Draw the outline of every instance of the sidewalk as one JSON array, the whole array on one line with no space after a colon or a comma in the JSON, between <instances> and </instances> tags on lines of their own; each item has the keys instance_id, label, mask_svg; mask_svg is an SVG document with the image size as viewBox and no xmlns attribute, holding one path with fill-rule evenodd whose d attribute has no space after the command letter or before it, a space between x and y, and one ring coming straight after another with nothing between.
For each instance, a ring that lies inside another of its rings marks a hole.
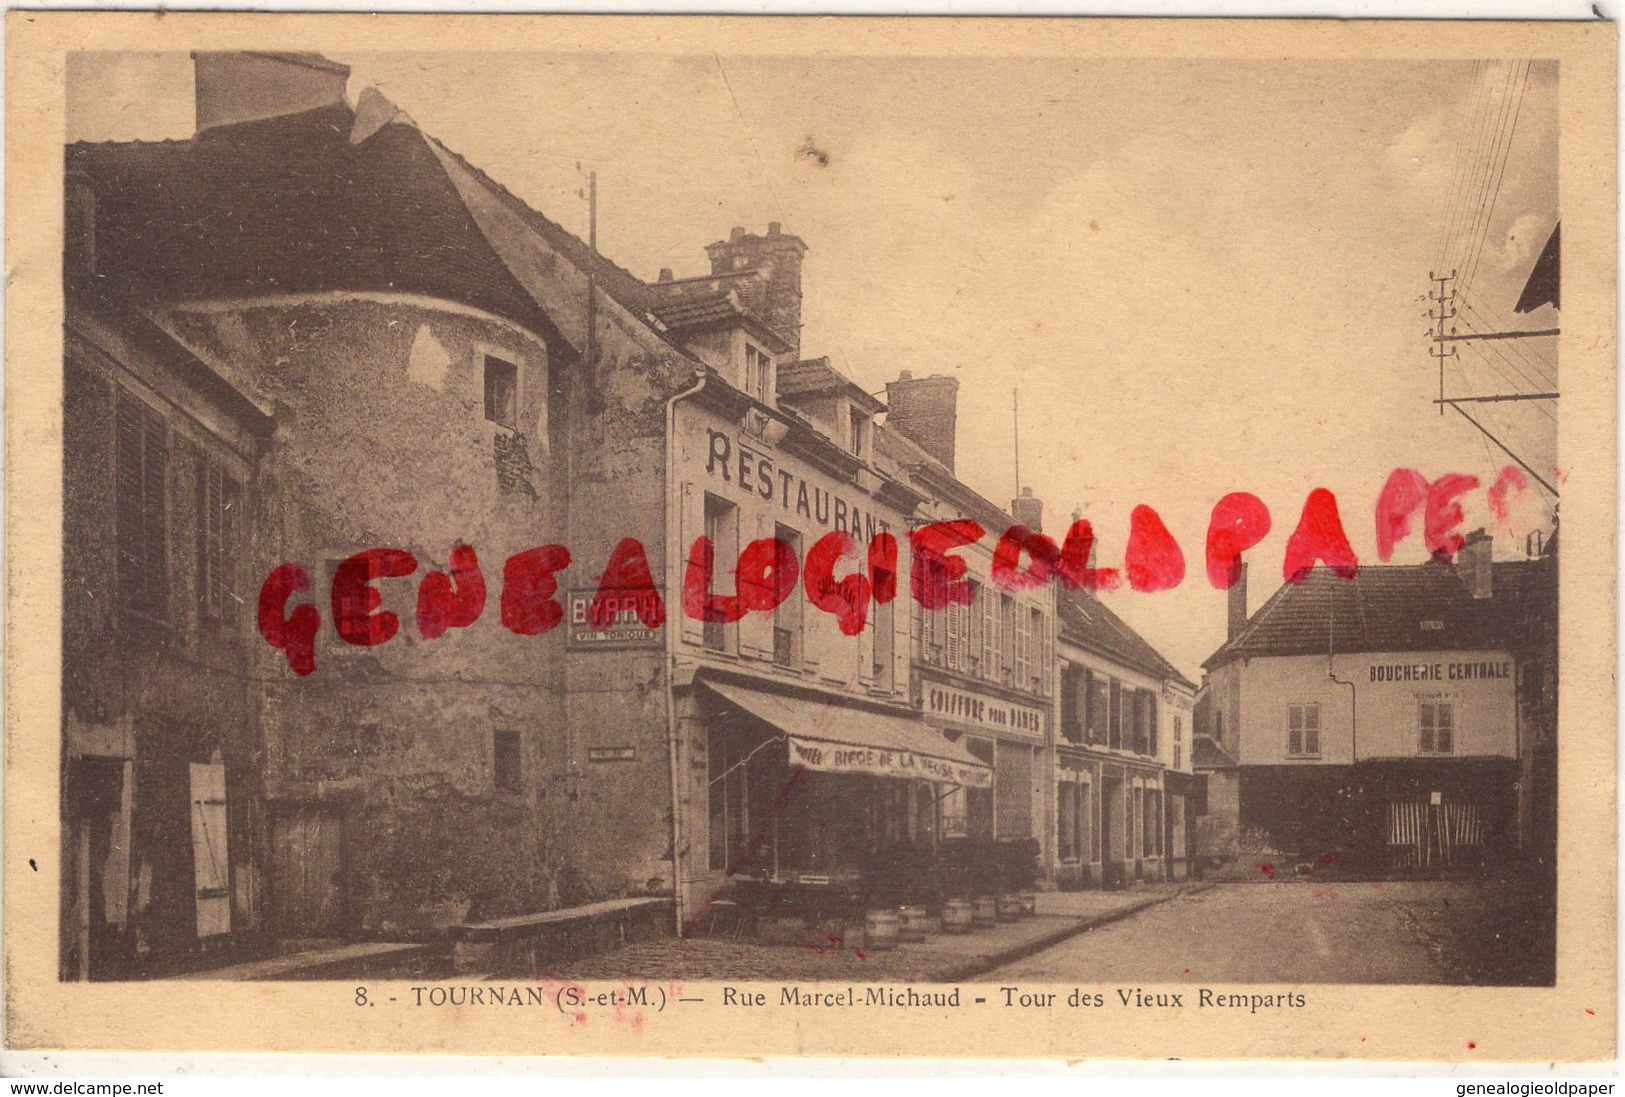
<instances>
[{"instance_id":1,"label":"sidewalk","mask_svg":"<svg viewBox=\"0 0 1625 1097\"><path fill-rule=\"evenodd\" d=\"M1019 921L976 930L967 935L931 934L923 943L906 943L886 951L868 951L833 942L823 948L764 944L733 938L668 938L628 946L570 962L559 974L581 980L770 981L959 982L1032 954L1092 928L1121 919L1184 894L1206 889L1204 884L1159 884L1121 892L1092 891L1038 894L1037 913Z\"/></svg>"}]
</instances>

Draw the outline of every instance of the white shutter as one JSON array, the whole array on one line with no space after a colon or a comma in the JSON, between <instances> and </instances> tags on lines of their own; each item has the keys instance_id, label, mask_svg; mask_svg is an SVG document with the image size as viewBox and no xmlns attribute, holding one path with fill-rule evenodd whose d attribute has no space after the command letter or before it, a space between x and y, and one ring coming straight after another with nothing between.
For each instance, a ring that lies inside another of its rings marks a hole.
<instances>
[{"instance_id":1,"label":"white shutter","mask_svg":"<svg viewBox=\"0 0 1625 1097\"><path fill-rule=\"evenodd\" d=\"M770 610L748 610L740 620L738 630L740 654L745 657L771 661L773 657L774 629L775 614ZM739 530L738 542L741 554L747 544L756 540L773 538L776 525L766 514L757 514L752 521L743 511L736 511ZM717 577L715 584L719 589L728 589L736 580L732 577L737 564L737 556L724 563L719 554L716 567ZM755 532L747 534L747 522Z\"/></svg>"},{"instance_id":2,"label":"white shutter","mask_svg":"<svg viewBox=\"0 0 1625 1097\"><path fill-rule=\"evenodd\" d=\"M230 929L229 853L227 842L227 809L225 771L223 764L190 764L191 816L198 937L228 933Z\"/></svg>"},{"instance_id":3,"label":"white shutter","mask_svg":"<svg viewBox=\"0 0 1625 1097\"><path fill-rule=\"evenodd\" d=\"M679 544L668 549L679 563L676 569L676 590L668 592L668 616L676 618L680 623L680 640L698 647L704 644L704 630L702 622L691 617L683 611L683 586L686 581L688 554L695 540L705 532L705 520L703 494L692 483L684 482L681 487L679 498Z\"/></svg>"}]
</instances>

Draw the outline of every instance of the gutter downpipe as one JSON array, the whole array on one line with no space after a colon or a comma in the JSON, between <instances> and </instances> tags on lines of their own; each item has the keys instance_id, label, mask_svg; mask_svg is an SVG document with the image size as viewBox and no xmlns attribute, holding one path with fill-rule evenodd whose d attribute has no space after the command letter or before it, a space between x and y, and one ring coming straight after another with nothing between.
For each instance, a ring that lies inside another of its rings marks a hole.
<instances>
[{"instance_id":1,"label":"gutter downpipe","mask_svg":"<svg viewBox=\"0 0 1625 1097\"><path fill-rule=\"evenodd\" d=\"M1351 711L1351 765L1358 761L1357 738L1357 692L1356 683L1338 678L1332 668L1332 661L1329 655L1328 660L1328 679L1335 684L1346 686L1350 689Z\"/></svg>"},{"instance_id":2,"label":"gutter downpipe","mask_svg":"<svg viewBox=\"0 0 1625 1097\"><path fill-rule=\"evenodd\" d=\"M666 630L666 664L665 685L671 804L671 837L675 934L681 938L685 924L684 886L682 873L686 858L680 809L680 789L678 727L674 682L679 628L673 627L668 619ZM673 481L676 464L675 416L677 403L701 393L709 377L705 365L696 365L696 383L666 400L665 501L665 548L667 560L668 595L680 589L682 551L678 541L680 534L680 499L673 498ZM680 599L668 598L668 605L680 605Z\"/></svg>"}]
</instances>

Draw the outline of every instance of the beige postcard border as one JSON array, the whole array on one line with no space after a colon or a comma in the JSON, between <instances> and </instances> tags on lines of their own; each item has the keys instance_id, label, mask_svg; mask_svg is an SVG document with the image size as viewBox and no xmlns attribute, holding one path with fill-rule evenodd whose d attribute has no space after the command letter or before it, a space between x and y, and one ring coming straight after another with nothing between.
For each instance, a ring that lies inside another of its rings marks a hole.
<instances>
[{"instance_id":1,"label":"beige postcard border","mask_svg":"<svg viewBox=\"0 0 1625 1097\"><path fill-rule=\"evenodd\" d=\"M1545 1061L1612 1059L1616 1027L1615 744L1616 463L1615 300L1615 26L1607 23L1504 23L1134 20L53 13L7 13L7 369L4 1030L7 1047L26 1049L758 1056L835 1055L1208 1059L1335 1058ZM708 53L1379 58L1532 56L1561 61L1561 197L1565 231L1564 398L1559 445L1565 469L1563 526L1558 985L1552 989L1306 986L1307 1007L1271 1016L1183 1010L1149 1020L1130 1011L959 1012L944 1016L767 1008L752 1016L711 1004L622 1023L605 1016L578 1027L547 1010L357 1009L345 984L63 984L56 981L56 872L59 743L61 352L60 244L66 52L78 49L355 49Z\"/></svg>"}]
</instances>

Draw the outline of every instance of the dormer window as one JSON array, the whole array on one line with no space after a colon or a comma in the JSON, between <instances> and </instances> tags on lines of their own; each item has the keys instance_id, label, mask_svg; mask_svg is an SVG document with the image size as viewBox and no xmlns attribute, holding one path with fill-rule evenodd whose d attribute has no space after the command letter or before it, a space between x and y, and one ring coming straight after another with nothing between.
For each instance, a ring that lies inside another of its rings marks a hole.
<instances>
[{"instance_id":1,"label":"dormer window","mask_svg":"<svg viewBox=\"0 0 1625 1097\"><path fill-rule=\"evenodd\" d=\"M861 409L848 406L848 447L853 454L861 458L865 457L868 445L869 420Z\"/></svg>"},{"instance_id":2,"label":"dormer window","mask_svg":"<svg viewBox=\"0 0 1625 1097\"><path fill-rule=\"evenodd\" d=\"M754 345L746 342L744 387L747 394L764 403L771 403L771 395L773 390L772 357L759 349Z\"/></svg>"}]
</instances>

